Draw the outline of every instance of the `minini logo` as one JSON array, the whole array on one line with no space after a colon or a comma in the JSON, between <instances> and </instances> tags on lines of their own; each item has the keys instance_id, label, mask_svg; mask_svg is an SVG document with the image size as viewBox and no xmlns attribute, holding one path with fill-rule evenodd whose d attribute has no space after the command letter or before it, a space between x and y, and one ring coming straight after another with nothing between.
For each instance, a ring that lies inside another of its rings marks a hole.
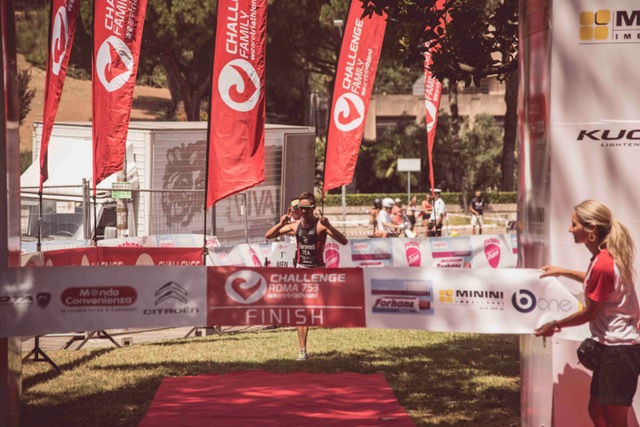
<instances>
[{"instance_id":1,"label":"minini logo","mask_svg":"<svg viewBox=\"0 0 640 427\"><path fill-rule=\"evenodd\" d=\"M586 41L597 40L607 40L609 37L609 25L611 21L611 11L603 9L595 12L586 11L580 13L580 31L579 29L580 40Z\"/></svg>"}]
</instances>

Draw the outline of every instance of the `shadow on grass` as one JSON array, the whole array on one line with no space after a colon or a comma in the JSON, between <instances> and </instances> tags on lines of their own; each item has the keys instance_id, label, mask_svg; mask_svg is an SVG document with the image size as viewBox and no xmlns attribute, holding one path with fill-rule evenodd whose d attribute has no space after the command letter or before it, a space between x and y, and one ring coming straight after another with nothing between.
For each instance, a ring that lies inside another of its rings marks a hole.
<instances>
[{"instance_id":1,"label":"shadow on grass","mask_svg":"<svg viewBox=\"0 0 640 427\"><path fill-rule=\"evenodd\" d=\"M91 352L85 357L81 357L68 363L57 364L63 372L59 374L53 367L45 372L40 373L24 378L22 383L23 387L23 390L28 390L32 387L38 384L51 380L68 371L72 371L72 370L88 363L92 360L109 353L116 348L105 348L101 349L98 349ZM36 363L32 361L28 363Z\"/></svg>"},{"instance_id":2,"label":"shadow on grass","mask_svg":"<svg viewBox=\"0 0 640 427\"><path fill-rule=\"evenodd\" d=\"M138 96L134 98L132 108L153 116L155 121L156 120L165 118L165 114L168 109L171 105L171 101L167 99L159 97L149 96Z\"/></svg>"},{"instance_id":3,"label":"shadow on grass","mask_svg":"<svg viewBox=\"0 0 640 427\"><path fill-rule=\"evenodd\" d=\"M419 426L502 426L519 425L519 390L513 380L519 376L517 336L482 335L451 339L439 344L401 347L390 345L377 349L354 349L347 353L332 351L313 353L308 361L301 363L290 359L276 358L258 362L217 362L211 361L177 362L159 363L132 363L105 365L91 368L115 376L136 373L149 373L144 378L116 390L106 390L75 399L70 398L51 406L42 404L23 409L23 425L86 425L88 412L92 414L92 425L100 426L117 425L136 425L142 420L160 383L166 376L209 375L243 371L260 370L277 373L305 372L316 373L354 372L364 374L383 373L399 401ZM203 340L199 342L188 341L199 349L219 345L218 340ZM165 343L155 343L148 346L170 347ZM225 341L243 339L238 337L224 337ZM183 339L170 345L185 344Z\"/></svg>"}]
</instances>

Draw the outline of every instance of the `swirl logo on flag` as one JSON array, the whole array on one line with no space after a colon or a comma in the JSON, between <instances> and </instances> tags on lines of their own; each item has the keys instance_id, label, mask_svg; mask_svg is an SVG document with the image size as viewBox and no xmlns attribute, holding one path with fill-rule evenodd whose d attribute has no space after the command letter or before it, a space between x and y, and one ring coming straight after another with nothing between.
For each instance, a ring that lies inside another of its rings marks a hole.
<instances>
[{"instance_id":1,"label":"swirl logo on flag","mask_svg":"<svg viewBox=\"0 0 640 427\"><path fill-rule=\"evenodd\" d=\"M536 298L534 294L530 291L524 289L520 289L512 295L512 304L516 310L522 313L528 313L534 310L537 304Z\"/></svg>"},{"instance_id":2,"label":"swirl logo on flag","mask_svg":"<svg viewBox=\"0 0 640 427\"><path fill-rule=\"evenodd\" d=\"M427 123L426 122L427 131L429 132L432 130L437 118L437 107L433 101L426 99L425 102L426 113L426 117Z\"/></svg>"},{"instance_id":3,"label":"swirl logo on flag","mask_svg":"<svg viewBox=\"0 0 640 427\"><path fill-rule=\"evenodd\" d=\"M58 75L61 69L63 60L65 56L68 38L68 19L65 7L63 6L57 10L54 20L53 28L51 34L51 49L50 47L52 63L51 69L54 74Z\"/></svg>"},{"instance_id":4,"label":"swirl logo on flag","mask_svg":"<svg viewBox=\"0 0 640 427\"><path fill-rule=\"evenodd\" d=\"M247 112L252 110L257 104L260 98L261 88L260 78L254 67L247 61L243 59L234 59L225 65L221 71L218 82L218 90L223 101L231 108L239 112Z\"/></svg>"},{"instance_id":5,"label":"swirl logo on flag","mask_svg":"<svg viewBox=\"0 0 640 427\"><path fill-rule=\"evenodd\" d=\"M96 58L96 73L101 83L108 92L113 92L125 85L130 78L133 72L134 61L132 53L126 44L121 40L114 36L109 36L99 48Z\"/></svg>"},{"instance_id":6,"label":"swirl logo on flag","mask_svg":"<svg viewBox=\"0 0 640 427\"><path fill-rule=\"evenodd\" d=\"M225 285L225 290L228 296L234 301L241 304L251 304L263 298L267 290L267 283L264 277L258 273L250 270L242 270L230 275L227 279Z\"/></svg>"},{"instance_id":7,"label":"swirl logo on flag","mask_svg":"<svg viewBox=\"0 0 640 427\"><path fill-rule=\"evenodd\" d=\"M360 97L352 93L347 92L341 95L336 102L334 107L333 118L335 124L338 129L343 132L348 132L357 128L360 126L364 119L364 113L365 107L364 103Z\"/></svg>"}]
</instances>

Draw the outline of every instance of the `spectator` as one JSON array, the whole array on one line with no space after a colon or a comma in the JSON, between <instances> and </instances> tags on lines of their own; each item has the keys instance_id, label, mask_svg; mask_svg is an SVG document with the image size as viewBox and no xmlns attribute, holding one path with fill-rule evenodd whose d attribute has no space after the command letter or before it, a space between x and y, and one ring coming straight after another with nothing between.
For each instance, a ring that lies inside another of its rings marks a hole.
<instances>
[{"instance_id":1,"label":"spectator","mask_svg":"<svg viewBox=\"0 0 640 427\"><path fill-rule=\"evenodd\" d=\"M437 188L432 190L433 195L434 199L433 206L428 226L428 236L433 237L438 237L442 235L442 226L443 228L446 212L446 207L444 201L440 198L441 190Z\"/></svg>"},{"instance_id":2,"label":"spectator","mask_svg":"<svg viewBox=\"0 0 640 427\"><path fill-rule=\"evenodd\" d=\"M382 209L379 214L377 219L378 225L378 230L380 234L380 237L394 237L399 234L400 230L404 228L404 224L396 224L392 221L391 214L392 209L394 205L393 199L389 198L384 198L382 202Z\"/></svg>"},{"instance_id":3,"label":"spectator","mask_svg":"<svg viewBox=\"0 0 640 427\"><path fill-rule=\"evenodd\" d=\"M373 202L373 207L369 211L370 223L373 227L372 233L371 237L380 237L380 234L378 230L377 224L377 219L380 212L382 208L382 202L380 198L375 198Z\"/></svg>"},{"instance_id":4,"label":"spectator","mask_svg":"<svg viewBox=\"0 0 640 427\"><path fill-rule=\"evenodd\" d=\"M480 228L479 229L479 234L482 235L484 222L483 221L483 212L485 208L486 204L485 199L481 195L481 191L475 191L475 197L471 200L469 208L471 213L472 213L471 224L473 231L473 235L477 234L476 233L476 227Z\"/></svg>"},{"instance_id":5,"label":"spectator","mask_svg":"<svg viewBox=\"0 0 640 427\"><path fill-rule=\"evenodd\" d=\"M428 225L431 216L432 210L431 197L429 193L425 194L425 199L421 202L422 210L421 214L422 216L422 222L424 229L424 236L427 237L429 228Z\"/></svg>"},{"instance_id":6,"label":"spectator","mask_svg":"<svg viewBox=\"0 0 640 427\"><path fill-rule=\"evenodd\" d=\"M410 224L409 229L414 232L416 221L416 198L414 195L410 200L409 204L406 210L406 215Z\"/></svg>"}]
</instances>

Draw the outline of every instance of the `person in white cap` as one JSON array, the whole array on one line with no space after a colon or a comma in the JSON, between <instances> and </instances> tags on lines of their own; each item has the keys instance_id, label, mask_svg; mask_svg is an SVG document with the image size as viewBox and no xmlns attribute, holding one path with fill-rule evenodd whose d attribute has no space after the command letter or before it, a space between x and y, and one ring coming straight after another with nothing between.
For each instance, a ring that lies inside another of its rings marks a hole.
<instances>
[{"instance_id":1,"label":"person in white cap","mask_svg":"<svg viewBox=\"0 0 640 427\"><path fill-rule=\"evenodd\" d=\"M444 201L440 198L441 190L437 188L432 190L433 196L434 197L433 206L428 226L428 237L438 237L442 235L442 229L446 213L446 207Z\"/></svg>"},{"instance_id":2,"label":"person in white cap","mask_svg":"<svg viewBox=\"0 0 640 427\"><path fill-rule=\"evenodd\" d=\"M391 211L394 205L394 200L390 198L384 198L382 202L382 208L378 216L377 220L378 226L378 230L381 237L392 237L398 235L400 231L404 228L404 224L397 224L393 223L391 216Z\"/></svg>"}]
</instances>

